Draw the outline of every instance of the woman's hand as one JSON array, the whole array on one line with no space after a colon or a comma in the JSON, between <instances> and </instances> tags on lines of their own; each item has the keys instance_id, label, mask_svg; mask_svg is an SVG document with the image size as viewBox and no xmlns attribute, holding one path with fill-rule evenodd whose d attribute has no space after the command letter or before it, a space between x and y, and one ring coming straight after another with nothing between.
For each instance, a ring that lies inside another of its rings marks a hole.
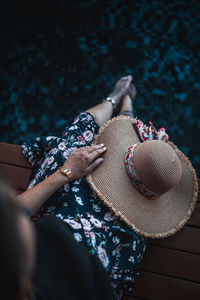
<instances>
[{"instance_id":1,"label":"woman's hand","mask_svg":"<svg viewBox=\"0 0 200 300\"><path fill-rule=\"evenodd\" d=\"M102 163L103 159L103 158L98 157L106 151L106 146L105 148L103 144L99 144L101 145L89 146L83 147L76 150L70 154L70 155L63 165L64 168L69 168L72 174L72 180L78 179L90 173L98 166Z\"/></svg>"},{"instance_id":2,"label":"woman's hand","mask_svg":"<svg viewBox=\"0 0 200 300\"><path fill-rule=\"evenodd\" d=\"M60 170L58 170L44 180L36 185L32 188L19 195L18 196L18 203L23 206L29 208L32 216L43 204L52 194L62 186L66 184L68 181L67 177L60 172ZM69 168L72 173L72 180L80 178L88 174L94 170L103 160L103 158L98 158L99 155L103 154L106 150L103 144L93 146L81 148L73 152L65 162L63 166L65 168Z\"/></svg>"}]
</instances>

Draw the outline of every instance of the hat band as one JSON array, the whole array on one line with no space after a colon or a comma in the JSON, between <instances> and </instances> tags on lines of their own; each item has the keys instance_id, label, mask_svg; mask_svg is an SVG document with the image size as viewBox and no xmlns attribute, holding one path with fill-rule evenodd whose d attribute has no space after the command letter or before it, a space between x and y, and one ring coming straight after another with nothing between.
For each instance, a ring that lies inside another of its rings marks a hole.
<instances>
[{"instance_id":1,"label":"hat band","mask_svg":"<svg viewBox=\"0 0 200 300\"><path fill-rule=\"evenodd\" d=\"M150 119L149 123L150 125L148 129L148 133L146 132L144 124L139 120L137 120L135 124L138 134L140 138L143 142L151 140L161 140L165 142L166 142L169 140L169 136L166 132L165 128L163 127L162 127L158 130L157 131Z\"/></svg>"},{"instance_id":2,"label":"hat band","mask_svg":"<svg viewBox=\"0 0 200 300\"><path fill-rule=\"evenodd\" d=\"M125 164L127 172L133 184L138 191L146 198L152 200L159 198L162 195L157 193L156 193L147 188L141 181L137 175L136 173L134 161L134 154L136 146L140 143L137 143L130 147L129 147L128 151L125 155Z\"/></svg>"}]
</instances>

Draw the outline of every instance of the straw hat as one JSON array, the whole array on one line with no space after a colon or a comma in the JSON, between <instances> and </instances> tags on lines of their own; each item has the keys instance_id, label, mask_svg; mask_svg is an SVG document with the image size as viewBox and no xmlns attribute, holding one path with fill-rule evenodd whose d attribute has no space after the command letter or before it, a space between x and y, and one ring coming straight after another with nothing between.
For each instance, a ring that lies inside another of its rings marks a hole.
<instances>
[{"instance_id":1,"label":"straw hat","mask_svg":"<svg viewBox=\"0 0 200 300\"><path fill-rule=\"evenodd\" d=\"M93 144L103 143L107 147L107 151L103 154L104 160L103 164L86 177L91 187L111 210L138 234L150 238L162 238L170 236L180 230L190 217L194 208L198 193L198 186L196 174L189 160L172 142L155 139L142 142L139 133L134 126L139 120L124 116L118 116L104 124L99 130L98 134L95 136ZM149 128L144 126L146 133Z\"/></svg>"}]
</instances>

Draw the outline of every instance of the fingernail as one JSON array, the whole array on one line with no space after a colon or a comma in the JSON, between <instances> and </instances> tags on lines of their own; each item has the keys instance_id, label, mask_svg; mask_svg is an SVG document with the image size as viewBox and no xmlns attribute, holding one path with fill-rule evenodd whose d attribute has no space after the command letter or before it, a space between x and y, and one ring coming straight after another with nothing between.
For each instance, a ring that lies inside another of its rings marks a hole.
<instances>
[{"instance_id":1,"label":"fingernail","mask_svg":"<svg viewBox=\"0 0 200 300\"><path fill-rule=\"evenodd\" d=\"M99 145L103 147L105 145L103 143Z\"/></svg>"},{"instance_id":2,"label":"fingernail","mask_svg":"<svg viewBox=\"0 0 200 300\"><path fill-rule=\"evenodd\" d=\"M108 148L104 147L103 146L103 150L106 150Z\"/></svg>"}]
</instances>

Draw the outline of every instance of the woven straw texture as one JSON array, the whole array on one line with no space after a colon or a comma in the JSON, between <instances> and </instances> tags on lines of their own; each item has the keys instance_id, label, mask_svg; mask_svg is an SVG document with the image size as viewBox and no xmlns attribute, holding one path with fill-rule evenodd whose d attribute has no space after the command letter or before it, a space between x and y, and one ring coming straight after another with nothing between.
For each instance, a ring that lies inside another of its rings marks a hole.
<instances>
[{"instance_id":1,"label":"woven straw texture","mask_svg":"<svg viewBox=\"0 0 200 300\"><path fill-rule=\"evenodd\" d=\"M198 188L196 174L189 161L185 156L172 142L167 142L176 152L181 162L182 176L178 185L155 200L149 200L142 196L134 187L126 171L124 161L124 156L129 147L140 142L132 124L136 120L123 116L119 116L109 121L100 128L99 132L95 138L94 144L104 143L107 148L104 158L104 162L91 174L87 176L88 181L92 187L108 207L128 225L139 234L146 237L155 238L163 238L173 234L183 226L188 220L194 208L198 192Z\"/></svg>"},{"instance_id":2,"label":"woven straw texture","mask_svg":"<svg viewBox=\"0 0 200 300\"><path fill-rule=\"evenodd\" d=\"M134 162L136 173L144 185L152 191L161 194L163 194L168 191L179 183L182 175L181 163L175 151L170 145L165 142L157 140L151 140L137 145L134 155Z\"/></svg>"}]
</instances>

